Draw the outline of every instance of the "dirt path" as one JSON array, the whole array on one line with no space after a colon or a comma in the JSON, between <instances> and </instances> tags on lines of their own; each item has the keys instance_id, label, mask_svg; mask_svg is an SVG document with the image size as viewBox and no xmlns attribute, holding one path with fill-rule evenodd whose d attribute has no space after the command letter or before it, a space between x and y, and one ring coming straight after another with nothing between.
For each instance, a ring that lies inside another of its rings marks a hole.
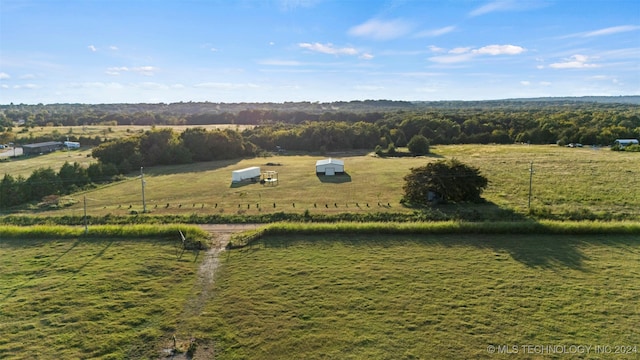
<instances>
[{"instance_id":1,"label":"dirt path","mask_svg":"<svg viewBox=\"0 0 640 360\"><path fill-rule=\"evenodd\" d=\"M259 224L210 224L208 225L200 225L202 229L212 234L212 246L204 254L197 254L198 258L201 262L197 274L197 280L191 293L196 295L187 301L180 318L187 319L199 316L207 302L211 298L215 277L216 271L220 265L220 255L224 252L232 234L257 228ZM184 354L190 343L195 341L196 345L196 349L194 358L201 359L214 359L214 348L213 344L200 341L197 339L175 339L171 338L166 345L161 358L166 359L174 359L178 360L191 359ZM181 333L182 323L180 320L177 326L176 333ZM173 353L171 350L175 348L181 349L182 353ZM183 255L188 256L189 252Z\"/></svg>"}]
</instances>

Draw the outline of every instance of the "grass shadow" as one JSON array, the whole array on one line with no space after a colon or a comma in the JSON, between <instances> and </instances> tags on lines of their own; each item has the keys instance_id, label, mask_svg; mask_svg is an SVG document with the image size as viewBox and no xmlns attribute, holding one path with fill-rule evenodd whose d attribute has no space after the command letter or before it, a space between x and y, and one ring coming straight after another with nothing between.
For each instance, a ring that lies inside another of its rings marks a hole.
<instances>
[{"instance_id":1,"label":"grass shadow","mask_svg":"<svg viewBox=\"0 0 640 360\"><path fill-rule=\"evenodd\" d=\"M333 183L337 184L342 183L347 183L352 181L352 179L350 175L346 172L343 173L334 175L335 176L328 176L317 173L316 174L320 182L325 183Z\"/></svg>"},{"instance_id":2,"label":"grass shadow","mask_svg":"<svg viewBox=\"0 0 640 360\"><path fill-rule=\"evenodd\" d=\"M628 236L617 236L613 238L605 236L591 235L579 235L491 234L409 234L394 235L390 234L376 235L341 233L332 234L296 235L287 235L269 236L256 242L243 251L255 251L262 248L286 248L296 245L306 245L310 244L329 248L332 243L338 242L358 248L384 247L401 246L410 243L428 246L440 246L454 249L458 247L472 247L491 250L486 254L496 261L503 261L510 258L530 268L567 268L583 271L588 271L584 264L589 259L580 248L586 244L604 244L612 246L625 246L638 243Z\"/></svg>"}]
</instances>

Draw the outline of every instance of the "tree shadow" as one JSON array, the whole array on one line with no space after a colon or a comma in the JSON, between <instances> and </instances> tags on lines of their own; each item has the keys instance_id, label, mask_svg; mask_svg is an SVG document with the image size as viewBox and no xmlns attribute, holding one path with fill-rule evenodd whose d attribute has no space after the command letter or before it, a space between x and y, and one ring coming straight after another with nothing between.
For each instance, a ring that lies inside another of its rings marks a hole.
<instances>
[{"instance_id":1,"label":"tree shadow","mask_svg":"<svg viewBox=\"0 0 640 360\"><path fill-rule=\"evenodd\" d=\"M331 176L324 175L320 173L315 173L321 183L333 183L337 184L342 183L347 183L352 181L352 179L350 175L346 172L338 174Z\"/></svg>"},{"instance_id":2,"label":"tree shadow","mask_svg":"<svg viewBox=\"0 0 640 360\"><path fill-rule=\"evenodd\" d=\"M413 210L416 215L422 220L444 221L449 220L470 221L474 222L479 221L515 221L519 222L532 220L524 214L519 213L512 209L502 207L490 201L485 201L480 203L441 204L434 203L433 205L421 206L413 206L405 204L403 206Z\"/></svg>"},{"instance_id":3,"label":"tree shadow","mask_svg":"<svg viewBox=\"0 0 640 360\"><path fill-rule=\"evenodd\" d=\"M486 249L488 258L495 261L507 261L511 259L531 268L550 269L567 268L582 271L589 271L584 263L590 259L580 248L586 245L591 244L626 247L637 243L627 236L579 235L521 234L377 234L330 233L332 234L290 235L268 236L258 241L248 248L242 250L252 252L260 249L277 248L285 248L296 245L309 245L330 248L332 243L338 242L355 247L355 251L360 251L359 247L366 248L404 246L411 244L446 247L453 249L464 247L474 247L480 249Z\"/></svg>"},{"instance_id":4,"label":"tree shadow","mask_svg":"<svg viewBox=\"0 0 640 360\"><path fill-rule=\"evenodd\" d=\"M234 158L236 159L222 160L217 160L201 162L194 162L185 164L173 165L157 165L150 167L144 169L145 175L155 176L180 174L204 172L211 171L227 167L238 163L245 159L241 158ZM139 170L136 170L126 175L133 176L139 175Z\"/></svg>"}]
</instances>

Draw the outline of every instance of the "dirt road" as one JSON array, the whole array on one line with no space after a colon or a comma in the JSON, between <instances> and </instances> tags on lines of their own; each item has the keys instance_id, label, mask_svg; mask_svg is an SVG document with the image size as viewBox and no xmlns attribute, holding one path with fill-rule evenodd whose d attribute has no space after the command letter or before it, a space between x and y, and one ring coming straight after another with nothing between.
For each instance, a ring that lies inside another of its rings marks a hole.
<instances>
[{"instance_id":1,"label":"dirt road","mask_svg":"<svg viewBox=\"0 0 640 360\"><path fill-rule=\"evenodd\" d=\"M260 224L207 224L200 227L212 235L212 247L206 251L199 267L197 275L197 280L191 293L196 295L187 301L181 317L185 319L196 317L201 313L208 300L211 299L216 271L220 265L220 254L225 251L225 248L231 238L232 234L257 228ZM194 358L201 359L214 359L214 344L192 339L172 338L167 341L161 356L162 360L168 358L177 360L190 359L185 353L191 342L195 342L196 349ZM181 321L177 324L176 334L182 333L181 325ZM180 352L173 352L174 348L180 349ZM203 254L197 254L198 258Z\"/></svg>"}]
</instances>

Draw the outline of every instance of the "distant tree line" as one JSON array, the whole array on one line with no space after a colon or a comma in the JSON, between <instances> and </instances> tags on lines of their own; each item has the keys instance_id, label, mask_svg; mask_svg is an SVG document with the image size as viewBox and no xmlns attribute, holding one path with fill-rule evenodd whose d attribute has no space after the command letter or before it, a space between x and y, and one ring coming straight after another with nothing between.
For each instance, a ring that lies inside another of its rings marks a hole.
<instances>
[{"instance_id":1,"label":"distant tree line","mask_svg":"<svg viewBox=\"0 0 640 360\"><path fill-rule=\"evenodd\" d=\"M278 104L226 104L204 103L80 105L69 104L45 105L0 105L0 133L13 130L15 120L24 120L24 126L69 126L89 124L126 125L197 125L220 124L255 125L259 128L242 134L251 142L264 149L280 146L299 150L346 149L356 147L373 148L377 145L387 147L391 142L397 147L405 147L414 135L423 135L432 144L489 143L504 143L525 142L535 144L560 144L577 143L593 145L610 145L616 138L640 138L640 105L636 103L612 103L618 98L603 98L609 102L550 101L420 102L369 101L326 103L301 102ZM325 136L320 140L308 141L310 132ZM357 137L353 140L346 140L342 137L350 132ZM636 97L626 97L630 102ZM377 132L375 142L371 137Z\"/></svg>"}]
</instances>

